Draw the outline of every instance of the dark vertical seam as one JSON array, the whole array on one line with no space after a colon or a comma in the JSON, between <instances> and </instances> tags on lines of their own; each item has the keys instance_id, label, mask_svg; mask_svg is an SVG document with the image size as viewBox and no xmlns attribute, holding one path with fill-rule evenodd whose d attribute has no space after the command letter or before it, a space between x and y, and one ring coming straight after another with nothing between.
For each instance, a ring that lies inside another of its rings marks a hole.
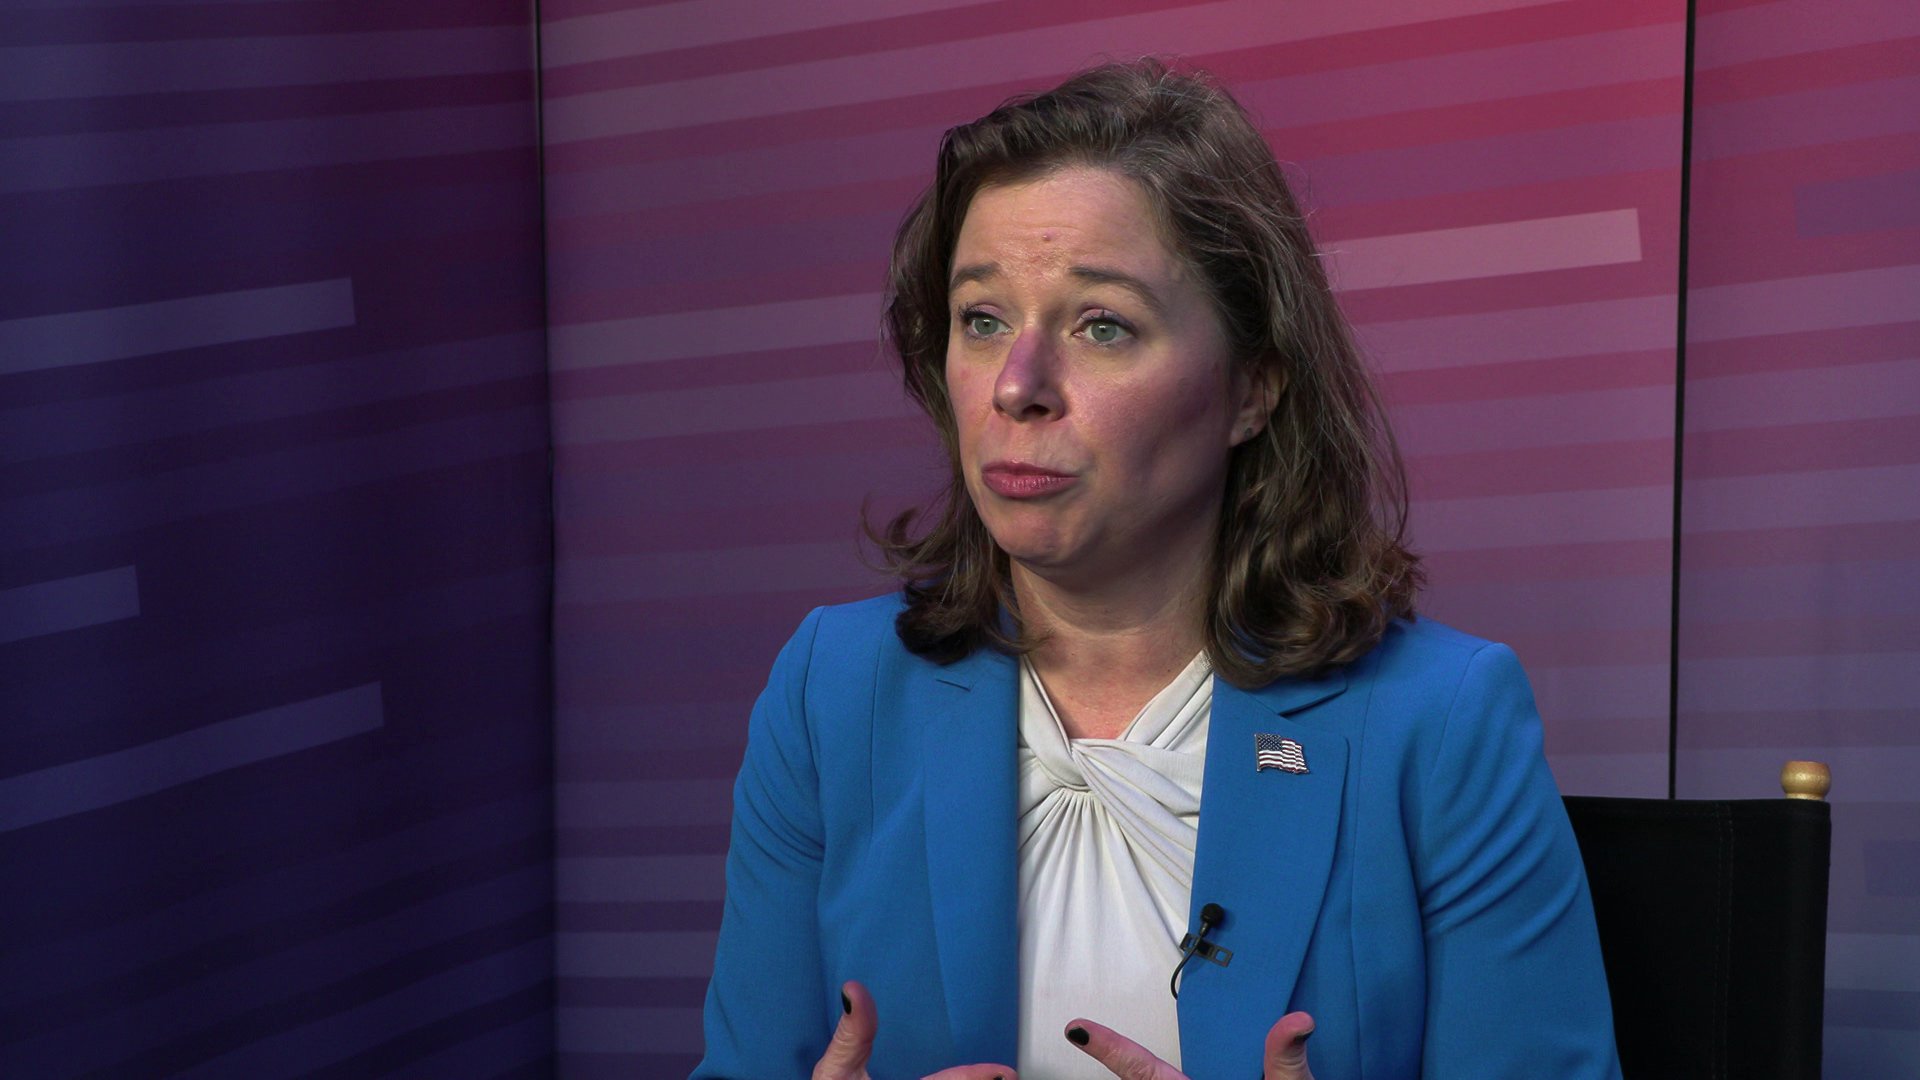
<instances>
[{"instance_id":1,"label":"dark vertical seam","mask_svg":"<svg viewBox=\"0 0 1920 1080\"><path fill-rule=\"evenodd\" d=\"M1687 0L1683 89L1677 270L1676 340L1671 539L1671 560L1669 633L1669 709L1667 798L1677 798L1678 709L1679 705L1682 528L1688 299L1689 281L1691 180L1695 72L1696 0Z\"/></svg>"},{"instance_id":2,"label":"dark vertical seam","mask_svg":"<svg viewBox=\"0 0 1920 1080\"><path fill-rule=\"evenodd\" d=\"M548 263L549 246L544 131L543 44L540 0L530 0L528 12L531 21L534 131L534 162L536 186L538 243L536 260L540 293L540 329L548 411L546 518L548 549L546 592L546 670L550 756L549 819L553 846L557 854L558 798L557 773L559 766L557 628L557 481L553 443L553 390L550 335L551 302ZM550 894L553 898L551 932L558 938L558 859L551 860ZM558 975L556 949L553 976L556 995Z\"/></svg>"},{"instance_id":3,"label":"dark vertical seam","mask_svg":"<svg viewBox=\"0 0 1920 1080\"><path fill-rule=\"evenodd\" d=\"M1730 995L1733 924L1733 889L1734 825L1730 809L1725 803L1714 803L1718 842L1715 906L1718 924L1715 943L1713 1036L1711 1044L1710 1075L1716 1078L1727 1078L1730 1058Z\"/></svg>"}]
</instances>

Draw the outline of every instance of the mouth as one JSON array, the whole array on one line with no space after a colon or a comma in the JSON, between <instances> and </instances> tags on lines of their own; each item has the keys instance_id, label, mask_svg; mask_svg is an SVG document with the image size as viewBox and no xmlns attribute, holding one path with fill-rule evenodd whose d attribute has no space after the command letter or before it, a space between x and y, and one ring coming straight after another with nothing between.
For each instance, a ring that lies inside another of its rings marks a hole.
<instances>
[{"instance_id":1,"label":"mouth","mask_svg":"<svg viewBox=\"0 0 1920 1080\"><path fill-rule=\"evenodd\" d=\"M996 494L1009 499L1034 499L1057 493L1077 483L1079 478L1072 474L1029 463L1013 461L995 461L982 468L982 478L985 485Z\"/></svg>"}]
</instances>

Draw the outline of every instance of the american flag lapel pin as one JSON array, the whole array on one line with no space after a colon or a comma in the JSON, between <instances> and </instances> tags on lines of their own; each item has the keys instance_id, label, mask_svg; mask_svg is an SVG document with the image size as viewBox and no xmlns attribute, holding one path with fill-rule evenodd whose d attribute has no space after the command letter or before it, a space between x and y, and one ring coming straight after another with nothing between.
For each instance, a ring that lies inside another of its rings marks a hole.
<instances>
[{"instance_id":1,"label":"american flag lapel pin","mask_svg":"<svg viewBox=\"0 0 1920 1080\"><path fill-rule=\"evenodd\" d=\"M1296 774L1309 773L1302 745L1298 742L1275 734L1256 733L1256 771L1272 768Z\"/></svg>"}]
</instances>

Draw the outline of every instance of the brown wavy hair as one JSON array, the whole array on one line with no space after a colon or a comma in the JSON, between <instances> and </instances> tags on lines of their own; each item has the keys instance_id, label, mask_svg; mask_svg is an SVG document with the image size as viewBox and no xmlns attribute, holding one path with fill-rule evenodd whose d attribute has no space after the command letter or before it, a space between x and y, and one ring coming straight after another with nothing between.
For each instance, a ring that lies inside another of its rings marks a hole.
<instances>
[{"instance_id":1,"label":"brown wavy hair","mask_svg":"<svg viewBox=\"0 0 1920 1080\"><path fill-rule=\"evenodd\" d=\"M1371 381L1317 258L1307 226L1274 156L1245 110L1212 78L1149 59L1089 68L1046 93L1014 97L982 118L944 133L933 183L906 216L894 241L884 319L886 337L902 363L907 391L934 420L952 468L948 485L932 506L865 530L904 587L906 606L895 622L899 638L914 653L947 664L985 646L1019 654L1036 646L1021 622L1006 557L981 521L966 489L944 371L949 339L951 261L965 213L978 190L1080 165L1110 170L1138 183L1159 217L1160 235L1205 281L1237 362L1281 389L1263 432L1232 449L1209 585L1206 643L1216 673L1244 689L1346 663L1370 651L1394 619L1410 615L1423 574L1403 542L1407 503L1404 470Z\"/></svg>"}]
</instances>

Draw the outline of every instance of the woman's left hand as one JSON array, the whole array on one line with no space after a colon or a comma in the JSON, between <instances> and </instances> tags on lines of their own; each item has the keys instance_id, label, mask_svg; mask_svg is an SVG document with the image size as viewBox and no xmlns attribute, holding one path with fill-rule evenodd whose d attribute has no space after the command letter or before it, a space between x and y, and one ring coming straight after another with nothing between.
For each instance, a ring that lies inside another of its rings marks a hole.
<instances>
[{"instance_id":1,"label":"woman's left hand","mask_svg":"<svg viewBox=\"0 0 1920 1080\"><path fill-rule=\"evenodd\" d=\"M1074 1020L1067 1027L1067 1038L1122 1080L1188 1080L1182 1072L1131 1040L1099 1024L1086 1020ZM1314 1029L1312 1017L1304 1012L1293 1012L1282 1017L1270 1030L1265 1041L1263 1080L1313 1080L1307 1061L1306 1042Z\"/></svg>"}]
</instances>

